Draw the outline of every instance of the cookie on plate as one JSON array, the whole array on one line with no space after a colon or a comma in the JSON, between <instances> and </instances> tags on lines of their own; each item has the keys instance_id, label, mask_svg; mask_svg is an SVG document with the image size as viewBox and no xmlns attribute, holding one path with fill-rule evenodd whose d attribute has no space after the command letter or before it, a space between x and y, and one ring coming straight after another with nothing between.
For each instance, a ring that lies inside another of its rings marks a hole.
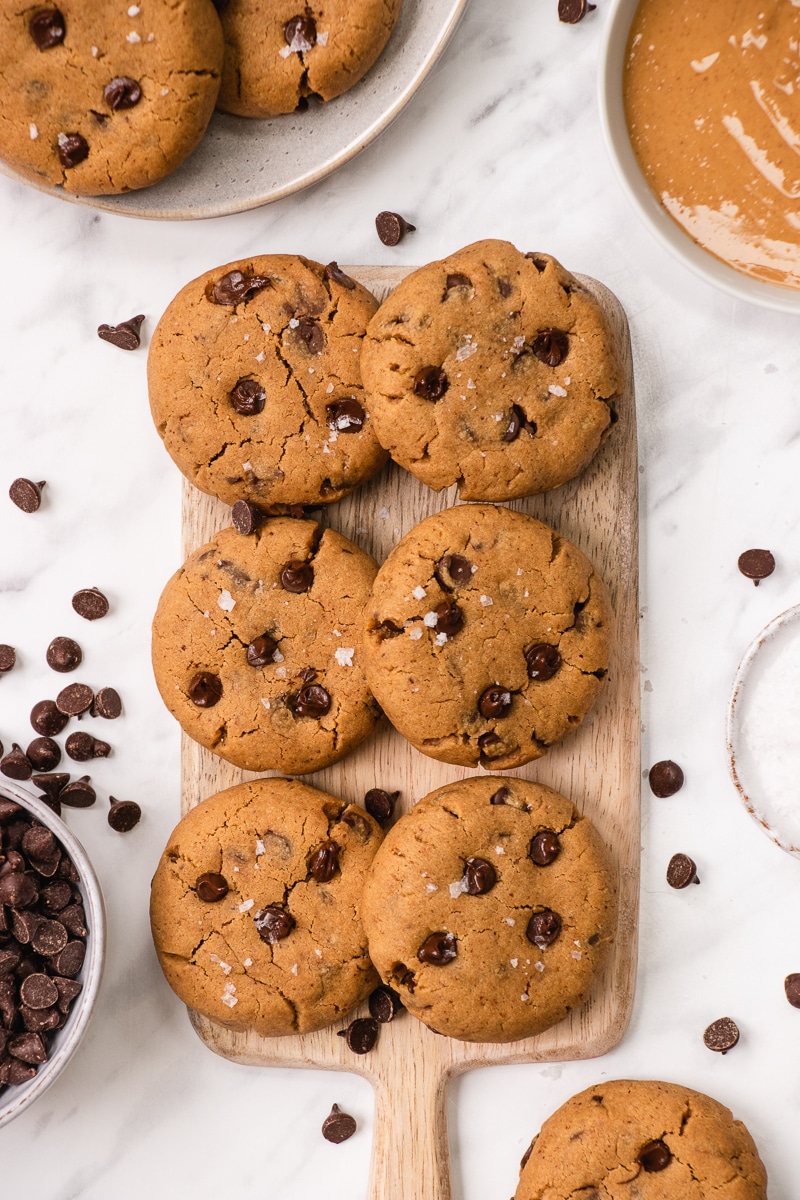
<instances>
[{"instance_id":1,"label":"cookie on plate","mask_svg":"<svg viewBox=\"0 0 800 1200\"><path fill-rule=\"evenodd\" d=\"M342 1017L365 998L378 981L368 956L359 910L365 875L383 836L377 824L362 809L295 781L262 778L220 792L191 810L173 831L156 870L151 889L151 926L158 957L169 985L190 1008L231 1028L277 1036L319 1029Z\"/></svg>"},{"instance_id":2,"label":"cookie on plate","mask_svg":"<svg viewBox=\"0 0 800 1200\"><path fill-rule=\"evenodd\" d=\"M367 677L374 695L395 727L421 752L448 763L502 770L517 767L546 753L549 746L576 728L594 703L608 670L613 618L605 587L589 561L574 545L534 518L493 505L462 505L428 517L401 539L378 572L368 610L364 645Z\"/></svg>"},{"instance_id":3,"label":"cookie on plate","mask_svg":"<svg viewBox=\"0 0 800 1200\"><path fill-rule=\"evenodd\" d=\"M197 147L213 112L220 84L223 59L223 33L212 0L186 0L178 5L167 0L140 0L135 4L88 3L84 0L58 0L57 6L0 1L0 157L19 174L36 183L83 196L121 193L153 184L175 169Z\"/></svg>"},{"instance_id":4,"label":"cookie on plate","mask_svg":"<svg viewBox=\"0 0 800 1200\"><path fill-rule=\"evenodd\" d=\"M372 558L338 533L312 522L275 517L247 538L231 528L222 531L210 542L193 553L165 587L154 619L152 651L156 681L163 700L188 735L234 765L254 771L273 769L296 775L317 770L340 759L372 732L381 714L365 680L360 637L364 609L377 565Z\"/></svg>"},{"instance_id":5,"label":"cookie on plate","mask_svg":"<svg viewBox=\"0 0 800 1200\"><path fill-rule=\"evenodd\" d=\"M767 1176L750 1133L724 1106L710 1097L680 1085L651 1081L605 1081L572 1097L547 1120L524 1157L515 1200L662 1200L751 1200L767 1200Z\"/></svg>"},{"instance_id":6,"label":"cookie on plate","mask_svg":"<svg viewBox=\"0 0 800 1200\"><path fill-rule=\"evenodd\" d=\"M426 796L390 830L373 863L364 893L363 912L371 958L385 982L398 991L407 1009L439 1033L466 1041L507 1042L535 1035L560 1021L586 998L604 962L614 932L616 890L607 855L593 824L578 814L569 800L548 787L523 780L482 778L452 783Z\"/></svg>"},{"instance_id":7,"label":"cookie on plate","mask_svg":"<svg viewBox=\"0 0 800 1200\"><path fill-rule=\"evenodd\" d=\"M320 0L307 6L294 0L226 0L219 4L225 39L225 62L218 106L225 111L247 117L266 118L292 112L306 104L309 95L325 101L335 98L356 84L375 62L386 45L399 16L402 0Z\"/></svg>"},{"instance_id":8,"label":"cookie on plate","mask_svg":"<svg viewBox=\"0 0 800 1200\"><path fill-rule=\"evenodd\" d=\"M373 296L332 263L327 268L299 256L277 255L247 259L211 270L185 286L170 304L153 334L148 358L148 379L153 420L175 464L194 485L230 504L244 498L271 512L284 512L296 505L319 505L339 500L375 473L388 458L374 434L361 383L359 356L366 325L378 305Z\"/></svg>"},{"instance_id":9,"label":"cookie on plate","mask_svg":"<svg viewBox=\"0 0 800 1200\"><path fill-rule=\"evenodd\" d=\"M621 352L607 317L598 301L552 257L541 254L523 254L508 242L487 239L409 274L383 303L369 326L362 353L362 371L377 435L394 460L437 491L458 482L463 500L507 500L556 488L579 473L590 461L613 422L625 381Z\"/></svg>"}]
</instances>

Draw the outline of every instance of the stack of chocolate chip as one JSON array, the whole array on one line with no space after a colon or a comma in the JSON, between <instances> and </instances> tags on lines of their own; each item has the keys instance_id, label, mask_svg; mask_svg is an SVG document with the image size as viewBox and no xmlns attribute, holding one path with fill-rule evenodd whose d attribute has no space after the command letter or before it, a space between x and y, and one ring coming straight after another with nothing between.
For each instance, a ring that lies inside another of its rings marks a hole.
<instances>
[{"instance_id":1,"label":"stack of chocolate chip","mask_svg":"<svg viewBox=\"0 0 800 1200\"><path fill-rule=\"evenodd\" d=\"M66 1024L71 1007L83 986L77 979L83 965L88 934L77 869L51 831L37 821L21 806L0 796L0 1089L27 1081L50 1056L52 1034Z\"/></svg>"}]
</instances>

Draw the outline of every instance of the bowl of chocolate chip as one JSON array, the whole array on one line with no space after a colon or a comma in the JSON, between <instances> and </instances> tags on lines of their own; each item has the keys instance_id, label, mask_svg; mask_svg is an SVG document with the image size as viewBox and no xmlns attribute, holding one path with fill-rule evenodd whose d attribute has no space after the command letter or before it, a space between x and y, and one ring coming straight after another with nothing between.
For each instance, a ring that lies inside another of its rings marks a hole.
<instances>
[{"instance_id":1,"label":"bowl of chocolate chip","mask_svg":"<svg viewBox=\"0 0 800 1200\"><path fill-rule=\"evenodd\" d=\"M616 0L606 24L599 68L599 107L606 145L616 174L631 204L664 247L695 274L737 298L794 315L800 313L800 168L797 155L800 127L795 99L800 83L800 61L797 54L797 6L780 0L742 0L735 8L718 0L699 6L692 0Z\"/></svg>"},{"instance_id":2,"label":"bowl of chocolate chip","mask_svg":"<svg viewBox=\"0 0 800 1200\"><path fill-rule=\"evenodd\" d=\"M91 863L81 844L47 804L5 778L0 785L0 1127L13 1119L37 1099L59 1075L75 1051L90 1021L101 979L105 952L105 915L101 889Z\"/></svg>"}]
</instances>

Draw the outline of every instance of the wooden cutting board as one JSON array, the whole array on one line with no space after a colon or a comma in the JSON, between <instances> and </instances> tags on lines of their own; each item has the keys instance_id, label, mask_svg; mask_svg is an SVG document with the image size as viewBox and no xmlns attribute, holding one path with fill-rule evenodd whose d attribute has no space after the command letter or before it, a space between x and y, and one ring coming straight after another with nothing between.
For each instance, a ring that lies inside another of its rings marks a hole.
<instances>
[{"instance_id":1,"label":"wooden cutting board","mask_svg":"<svg viewBox=\"0 0 800 1200\"><path fill-rule=\"evenodd\" d=\"M595 710L576 733L552 749L546 757L508 774L544 782L567 795L594 821L613 855L619 889L619 924L611 958L588 1003L562 1023L536 1037L504 1045L462 1043L435 1034L405 1012L381 1030L376 1048L363 1058L353 1054L336 1034L348 1021L314 1033L272 1039L230 1031L191 1011L192 1025L207 1046L227 1058L250 1065L311 1067L354 1071L368 1078L376 1090L375 1134L369 1200L452 1200L445 1102L448 1080L469 1068L500 1064L591 1058L606 1053L620 1041L630 1018L636 975L640 840L640 729L638 633L638 484L635 400L628 328L624 312L613 294L591 278L579 277L605 308L625 350L628 385L619 406L619 419L595 460L578 480L546 495L515 502L510 506L546 521L579 546L596 565L610 589L616 615L616 643L608 683ZM457 503L456 488L437 494L391 463L379 476L350 497L314 516L342 532L382 562L402 535L429 514ZM373 786L400 791L399 813L433 789L475 772L426 758L387 725L341 763L303 778L313 785L358 804ZM231 766L184 736L182 743L182 804L184 812L215 792L255 776ZM217 530L230 524L230 508L185 484L183 500L183 524L186 555L210 539ZM408 271L401 268L344 268L382 300Z\"/></svg>"}]
</instances>

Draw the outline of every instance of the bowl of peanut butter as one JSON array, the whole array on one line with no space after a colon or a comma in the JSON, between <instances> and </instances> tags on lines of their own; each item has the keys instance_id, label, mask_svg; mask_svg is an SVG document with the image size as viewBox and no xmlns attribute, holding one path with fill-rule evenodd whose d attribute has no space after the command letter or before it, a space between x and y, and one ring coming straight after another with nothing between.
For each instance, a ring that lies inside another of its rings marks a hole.
<instances>
[{"instance_id":1,"label":"bowl of peanut butter","mask_svg":"<svg viewBox=\"0 0 800 1200\"><path fill-rule=\"evenodd\" d=\"M599 85L601 120L612 161L626 194L657 237L692 271L737 297L785 312L800 313L800 0L617 0L608 20L601 56Z\"/></svg>"}]
</instances>

